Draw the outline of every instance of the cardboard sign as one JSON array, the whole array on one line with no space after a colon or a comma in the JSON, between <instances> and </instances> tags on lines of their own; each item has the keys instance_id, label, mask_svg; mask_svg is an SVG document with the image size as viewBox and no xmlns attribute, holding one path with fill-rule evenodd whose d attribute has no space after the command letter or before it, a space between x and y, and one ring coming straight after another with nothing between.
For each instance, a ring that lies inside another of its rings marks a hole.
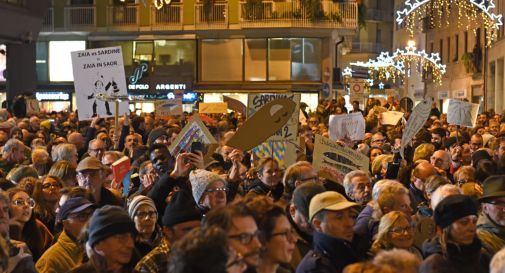
<instances>
[{"instance_id":1,"label":"cardboard sign","mask_svg":"<svg viewBox=\"0 0 505 273\"><path fill-rule=\"evenodd\" d=\"M300 104L301 94L285 93L280 93L278 94L249 94L248 99L247 118L249 119L251 117L265 105L273 100L280 99L288 99L294 102L295 104L294 112L292 112L291 116L285 125L278 130L271 136L269 137L267 141L276 141L291 140L295 140L298 134L299 114L299 108ZM257 128L263 128L264 124L268 120L260 120Z\"/></svg>"},{"instance_id":2,"label":"cardboard sign","mask_svg":"<svg viewBox=\"0 0 505 273\"><path fill-rule=\"evenodd\" d=\"M383 112L381 115L381 124L384 125L396 125L403 116L404 114L403 112L393 111L386 111L388 112Z\"/></svg>"},{"instance_id":3,"label":"cardboard sign","mask_svg":"<svg viewBox=\"0 0 505 273\"><path fill-rule=\"evenodd\" d=\"M225 101L224 103L199 103L199 113L210 114L216 114L227 113L228 111L228 105Z\"/></svg>"},{"instance_id":4,"label":"cardboard sign","mask_svg":"<svg viewBox=\"0 0 505 273\"><path fill-rule=\"evenodd\" d=\"M227 145L243 151L247 151L266 141L271 141L272 136L281 128L288 128L284 125L292 118L293 113L299 114L295 111L297 104L288 98L276 99L266 104L262 107L249 118L239 129L227 143ZM297 131L293 137L297 138Z\"/></svg>"},{"instance_id":5,"label":"cardboard sign","mask_svg":"<svg viewBox=\"0 0 505 273\"><path fill-rule=\"evenodd\" d=\"M403 159L404 157L404 149L424 125L429 116L431 109L432 101L431 97L422 101L415 106L407 122L406 128L403 132L401 142L400 153Z\"/></svg>"},{"instance_id":6,"label":"cardboard sign","mask_svg":"<svg viewBox=\"0 0 505 273\"><path fill-rule=\"evenodd\" d=\"M71 52L77 107L79 110L79 120L88 120L97 115L101 117L113 117L116 110L115 107L115 102L102 101L96 98L98 94L127 96L127 89L121 47L110 47ZM128 101L123 101L119 103L119 116L128 112Z\"/></svg>"},{"instance_id":7,"label":"cardboard sign","mask_svg":"<svg viewBox=\"0 0 505 273\"><path fill-rule=\"evenodd\" d=\"M200 142L207 145L212 144L217 144L217 142L208 129L201 120L198 115L193 115L188 123L178 135L174 141L169 147L169 151L171 155L175 157L182 151L188 152L191 148L192 142Z\"/></svg>"},{"instance_id":8,"label":"cardboard sign","mask_svg":"<svg viewBox=\"0 0 505 273\"><path fill-rule=\"evenodd\" d=\"M228 108L234 111L241 113L241 114L246 115L247 109L247 108L241 101L228 96L223 96L223 101L227 103L228 104Z\"/></svg>"},{"instance_id":9,"label":"cardboard sign","mask_svg":"<svg viewBox=\"0 0 505 273\"><path fill-rule=\"evenodd\" d=\"M363 116L360 112L344 115L330 115L329 124L329 133L330 139L335 140L347 139L352 140L360 140L364 139L365 131L365 120Z\"/></svg>"},{"instance_id":10,"label":"cardboard sign","mask_svg":"<svg viewBox=\"0 0 505 273\"><path fill-rule=\"evenodd\" d=\"M27 114L31 115L35 114L39 114L40 112L39 101L35 99L26 99L26 108Z\"/></svg>"},{"instance_id":11,"label":"cardboard sign","mask_svg":"<svg viewBox=\"0 0 505 273\"><path fill-rule=\"evenodd\" d=\"M369 167L369 158L361 153L346 147L341 146L334 141L316 134L315 139L315 145L313 155L313 167L317 170L319 175L326 178L339 183L342 183L345 175L351 171L358 169L367 172Z\"/></svg>"},{"instance_id":12,"label":"cardboard sign","mask_svg":"<svg viewBox=\"0 0 505 273\"><path fill-rule=\"evenodd\" d=\"M468 127L472 127L475 125L478 113L479 108L479 104L473 104L469 102L458 100L451 99L449 101L447 113L447 121L449 124L453 124Z\"/></svg>"},{"instance_id":13,"label":"cardboard sign","mask_svg":"<svg viewBox=\"0 0 505 273\"><path fill-rule=\"evenodd\" d=\"M154 102L155 106L155 115L161 118L165 118L173 116L181 115L183 114L182 105L182 99L173 99L171 100L166 100L156 101Z\"/></svg>"}]
</instances>

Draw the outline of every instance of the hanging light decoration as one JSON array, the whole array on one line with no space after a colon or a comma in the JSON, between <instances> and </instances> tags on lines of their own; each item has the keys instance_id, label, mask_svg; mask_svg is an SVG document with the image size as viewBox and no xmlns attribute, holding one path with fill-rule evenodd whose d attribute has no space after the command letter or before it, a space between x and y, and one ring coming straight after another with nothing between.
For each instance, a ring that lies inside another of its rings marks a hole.
<instances>
[{"instance_id":1,"label":"hanging light decoration","mask_svg":"<svg viewBox=\"0 0 505 273\"><path fill-rule=\"evenodd\" d=\"M428 17L430 24L440 27L449 25L451 13L456 11L458 26L460 27L464 26L466 29L475 28L482 23L486 32L487 46L490 46L497 38L497 34L499 27L503 25L502 19L502 15L491 12L496 6L493 0L405 0L405 9L397 11L397 17L396 22L399 24L405 24L412 36L416 27L417 23L422 22L423 18ZM468 22L463 22L465 17Z\"/></svg>"},{"instance_id":2,"label":"hanging light decoration","mask_svg":"<svg viewBox=\"0 0 505 273\"><path fill-rule=\"evenodd\" d=\"M164 5L168 5L170 4L172 0L153 0L154 5L158 10L162 8L163 8Z\"/></svg>"},{"instance_id":3,"label":"hanging light decoration","mask_svg":"<svg viewBox=\"0 0 505 273\"><path fill-rule=\"evenodd\" d=\"M393 59L388 52L383 52L375 59L370 59L366 62L359 61L357 62L351 63L351 65L359 67L363 67L368 68L369 75L372 79L383 80L389 80L396 81L405 71L403 62L398 62ZM346 76L346 70L344 69L343 75Z\"/></svg>"}]
</instances>

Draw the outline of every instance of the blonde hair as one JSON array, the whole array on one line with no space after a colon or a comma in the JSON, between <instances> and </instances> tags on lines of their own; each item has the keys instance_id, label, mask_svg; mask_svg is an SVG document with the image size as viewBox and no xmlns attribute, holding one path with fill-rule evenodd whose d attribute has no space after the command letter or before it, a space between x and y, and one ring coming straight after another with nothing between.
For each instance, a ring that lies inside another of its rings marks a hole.
<instances>
[{"instance_id":1,"label":"blonde hair","mask_svg":"<svg viewBox=\"0 0 505 273\"><path fill-rule=\"evenodd\" d=\"M391 211L381 217L378 229L377 238L372 245L371 250L373 253L377 253L380 249L389 249L393 247L391 244L390 239L388 235L391 229L395 223L403 219L404 219L410 224L412 224L411 218L403 212L397 211Z\"/></svg>"}]
</instances>

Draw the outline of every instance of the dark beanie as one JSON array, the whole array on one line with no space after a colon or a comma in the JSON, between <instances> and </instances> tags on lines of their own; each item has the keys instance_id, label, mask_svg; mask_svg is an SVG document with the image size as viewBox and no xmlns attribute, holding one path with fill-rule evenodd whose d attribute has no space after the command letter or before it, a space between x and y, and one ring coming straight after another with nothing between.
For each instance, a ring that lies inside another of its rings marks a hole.
<instances>
[{"instance_id":1,"label":"dark beanie","mask_svg":"<svg viewBox=\"0 0 505 273\"><path fill-rule=\"evenodd\" d=\"M471 215L478 215L478 205L476 201L470 197L463 195L457 194L459 195L452 195L444 198L436 207L434 213L434 218L436 225L442 228L446 228L459 219Z\"/></svg>"},{"instance_id":2,"label":"dark beanie","mask_svg":"<svg viewBox=\"0 0 505 273\"><path fill-rule=\"evenodd\" d=\"M200 221L202 218L202 214L197 207L195 202L191 194L184 190L180 190L182 191L175 192L170 203L166 206L162 220L162 224L167 227L171 227L178 224L195 220Z\"/></svg>"},{"instance_id":3,"label":"dark beanie","mask_svg":"<svg viewBox=\"0 0 505 273\"><path fill-rule=\"evenodd\" d=\"M99 242L112 236L117 234L128 233L136 233L135 225L133 221L125 210L118 206L107 205L97 210L93 214L89 222L88 237L88 243L92 246L96 245Z\"/></svg>"},{"instance_id":4,"label":"dark beanie","mask_svg":"<svg viewBox=\"0 0 505 273\"><path fill-rule=\"evenodd\" d=\"M148 145L149 147L152 146L152 145L156 139L164 135L168 137L168 135L164 128L163 127L159 127L154 129L149 133L148 138Z\"/></svg>"}]
</instances>

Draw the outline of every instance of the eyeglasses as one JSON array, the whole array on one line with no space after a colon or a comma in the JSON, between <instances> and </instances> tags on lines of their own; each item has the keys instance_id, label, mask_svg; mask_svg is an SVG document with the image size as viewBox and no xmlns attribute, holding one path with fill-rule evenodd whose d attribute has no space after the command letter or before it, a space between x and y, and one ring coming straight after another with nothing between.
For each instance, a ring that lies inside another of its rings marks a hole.
<instances>
[{"instance_id":1,"label":"eyeglasses","mask_svg":"<svg viewBox=\"0 0 505 273\"><path fill-rule=\"evenodd\" d=\"M79 172L78 175L81 179L85 179L89 177L90 178L95 178L99 176L100 171L94 170L96 171L87 171Z\"/></svg>"},{"instance_id":2,"label":"eyeglasses","mask_svg":"<svg viewBox=\"0 0 505 273\"><path fill-rule=\"evenodd\" d=\"M42 188L45 189L59 189L63 187L59 184L46 183L42 185Z\"/></svg>"},{"instance_id":3,"label":"eyeglasses","mask_svg":"<svg viewBox=\"0 0 505 273\"><path fill-rule=\"evenodd\" d=\"M219 188L209 189L205 190L205 192L209 193L213 194L211 193L222 192L228 192L228 189L224 187Z\"/></svg>"},{"instance_id":4,"label":"eyeglasses","mask_svg":"<svg viewBox=\"0 0 505 273\"><path fill-rule=\"evenodd\" d=\"M138 212L134 215L142 219L155 218L157 217L157 212L155 211L149 211L145 212Z\"/></svg>"},{"instance_id":5,"label":"eyeglasses","mask_svg":"<svg viewBox=\"0 0 505 273\"><path fill-rule=\"evenodd\" d=\"M35 203L34 199L30 198L25 200L23 199L14 199L12 203L16 206L22 206L26 205L31 208L34 208L36 203Z\"/></svg>"},{"instance_id":6,"label":"eyeglasses","mask_svg":"<svg viewBox=\"0 0 505 273\"><path fill-rule=\"evenodd\" d=\"M285 236L288 241L293 242L291 241L296 241L295 236L295 232L292 228L285 231L271 234L271 237L280 236Z\"/></svg>"},{"instance_id":7,"label":"eyeglasses","mask_svg":"<svg viewBox=\"0 0 505 273\"><path fill-rule=\"evenodd\" d=\"M260 232L258 229L256 232L252 233L248 233L246 232L235 235L233 235L227 236L231 239L235 239L239 240L241 244L246 245L252 242L253 239L259 239L260 233Z\"/></svg>"},{"instance_id":8,"label":"eyeglasses","mask_svg":"<svg viewBox=\"0 0 505 273\"><path fill-rule=\"evenodd\" d=\"M391 228L389 232L392 233L399 234L403 234L407 233L408 234L413 232L413 226L409 226L407 227L397 227Z\"/></svg>"},{"instance_id":9,"label":"eyeglasses","mask_svg":"<svg viewBox=\"0 0 505 273\"><path fill-rule=\"evenodd\" d=\"M376 140L372 140L373 143L379 142L383 142L386 140L384 139L374 139Z\"/></svg>"}]
</instances>

